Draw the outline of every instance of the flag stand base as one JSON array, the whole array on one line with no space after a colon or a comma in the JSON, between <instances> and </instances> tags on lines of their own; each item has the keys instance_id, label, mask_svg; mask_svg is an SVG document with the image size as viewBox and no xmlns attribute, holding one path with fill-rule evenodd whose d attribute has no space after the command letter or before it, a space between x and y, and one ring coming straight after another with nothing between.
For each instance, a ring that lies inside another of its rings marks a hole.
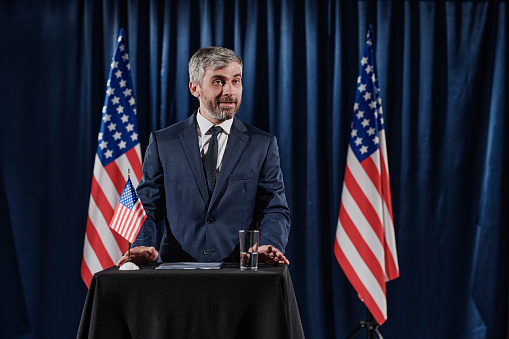
<instances>
[{"instance_id":1,"label":"flag stand base","mask_svg":"<svg viewBox=\"0 0 509 339\"><path fill-rule=\"evenodd\" d=\"M366 309L366 320L361 320L359 326L347 336L347 339L351 339L355 337L355 336L361 329L365 328L367 332L367 334L366 338L371 339L372 339L374 334L379 339L383 339L382 335L381 334L378 329L379 325L378 324L373 318L373 317L367 308Z\"/></svg>"},{"instance_id":2,"label":"flag stand base","mask_svg":"<svg viewBox=\"0 0 509 339\"><path fill-rule=\"evenodd\" d=\"M139 270L139 267L131 261L131 244L128 240L128 252L127 250L128 257L128 261L123 264L119 269L120 270ZM129 176L129 169L128 171L128 178Z\"/></svg>"},{"instance_id":3,"label":"flag stand base","mask_svg":"<svg viewBox=\"0 0 509 339\"><path fill-rule=\"evenodd\" d=\"M139 267L135 264L134 263L129 261L129 262L124 263L119 269L120 270L139 270Z\"/></svg>"}]
</instances>

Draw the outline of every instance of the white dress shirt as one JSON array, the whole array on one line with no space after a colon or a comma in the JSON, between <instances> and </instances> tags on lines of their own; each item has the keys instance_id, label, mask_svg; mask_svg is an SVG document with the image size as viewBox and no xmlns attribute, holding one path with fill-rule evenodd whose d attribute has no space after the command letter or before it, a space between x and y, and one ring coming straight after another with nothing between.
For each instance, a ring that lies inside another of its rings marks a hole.
<instances>
[{"instance_id":1,"label":"white dress shirt","mask_svg":"<svg viewBox=\"0 0 509 339\"><path fill-rule=\"evenodd\" d=\"M200 153L203 161L208 150L208 146L211 138L210 128L214 126L214 124L201 115L199 110L197 116L197 126L198 140L200 149ZM234 118L223 121L219 126L222 128L221 132L217 135L218 145L218 154L216 172L216 179L221 167L223 158L229 138Z\"/></svg>"}]
</instances>

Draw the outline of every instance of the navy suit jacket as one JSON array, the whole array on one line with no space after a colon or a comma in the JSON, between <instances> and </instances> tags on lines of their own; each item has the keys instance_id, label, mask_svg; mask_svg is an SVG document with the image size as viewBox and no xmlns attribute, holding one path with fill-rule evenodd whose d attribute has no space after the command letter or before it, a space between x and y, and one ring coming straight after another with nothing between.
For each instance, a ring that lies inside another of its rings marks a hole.
<instances>
[{"instance_id":1,"label":"navy suit jacket","mask_svg":"<svg viewBox=\"0 0 509 339\"><path fill-rule=\"evenodd\" d=\"M160 246L160 258L164 261L184 261L217 262L223 260L236 260L238 256L238 231L242 229L260 229L260 245L273 245L284 253L290 228L290 216L286 198L276 137L242 122L235 117L212 197L209 199L204 170L199 148L195 112L189 119L152 133L146 152L143 165L143 175L137 190L148 216L137 237L134 246L156 246L158 225L163 221L164 233Z\"/></svg>"}]
</instances>

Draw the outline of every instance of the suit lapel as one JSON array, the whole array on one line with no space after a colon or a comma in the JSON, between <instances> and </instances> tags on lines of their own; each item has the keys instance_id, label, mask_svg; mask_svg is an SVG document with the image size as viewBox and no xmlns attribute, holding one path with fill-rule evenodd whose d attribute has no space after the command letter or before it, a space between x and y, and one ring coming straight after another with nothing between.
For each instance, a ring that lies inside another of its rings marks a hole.
<instances>
[{"instance_id":1,"label":"suit lapel","mask_svg":"<svg viewBox=\"0 0 509 339\"><path fill-rule=\"evenodd\" d=\"M187 119L187 122L184 126L183 130L179 134L182 145L188 162L198 186L203 200L206 204L208 202L209 196L201 158L199 148L196 122L196 111L191 117Z\"/></svg>"},{"instance_id":2,"label":"suit lapel","mask_svg":"<svg viewBox=\"0 0 509 339\"><path fill-rule=\"evenodd\" d=\"M234 168L235 168L246 146L250 136L247 134L247 130L242 122L238 119L234 118L230 136L225 152L220 172L219 173L209 207L213 205L219 193L221 192Z\"/></svg>"}]
</instances>

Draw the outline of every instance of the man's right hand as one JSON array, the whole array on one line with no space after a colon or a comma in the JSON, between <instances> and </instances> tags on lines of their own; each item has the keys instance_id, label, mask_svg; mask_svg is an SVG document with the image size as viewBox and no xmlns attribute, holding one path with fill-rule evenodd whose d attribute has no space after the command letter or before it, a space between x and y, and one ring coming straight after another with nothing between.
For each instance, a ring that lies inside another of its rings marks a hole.
<instances>
[{"instance_id":1,"label":"man's right hand","mask_svg":"<svg viewBox=\"0 0 509 339\"><path fill-rule=\"evenodd\" d=\"M131 261L136 264L143 264L152 262L156 260L159 254L157 250L153 247L140 246L138 247L131 248L130 253ZM129 254L127 253L117 262L116 266L120 267L125 263L129 261Z\"/></svg>"}]
</instances>

